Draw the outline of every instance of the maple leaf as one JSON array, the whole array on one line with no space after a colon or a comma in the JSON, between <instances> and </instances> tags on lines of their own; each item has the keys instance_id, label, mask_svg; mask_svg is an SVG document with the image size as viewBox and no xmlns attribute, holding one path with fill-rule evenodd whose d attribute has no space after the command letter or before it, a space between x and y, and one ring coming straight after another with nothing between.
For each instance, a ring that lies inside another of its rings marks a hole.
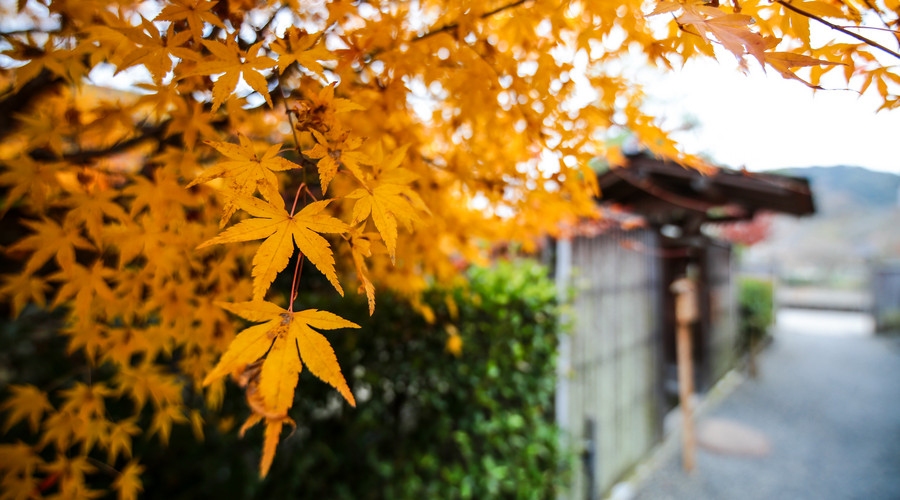
<instances>
[{"instance_id":1,"label":"maple leaf","mask_svg":"<svg viewBox=\"0 0 900 500\"><path fill-rule=\"evenodd\" d=\"M727 49L734 54L740 63L744 65L743 56L745 52L751 54L764 66L765 60L764 52L766 48L766 44L762 36L751 31L746 27L755 21L751 16L736 14L727 14L716 8L696 5L688 2L682 6L684 13L676 19L681 24L694 26L697 30L700 37L705 41L709 41L708 34L712 34Z\"/></svg>"},{"instance_id":2,"label":"maple leaf","mask_svg":"<svg viewBox=\"0 0 900 500\"><path fill-rule=\"evenodd\" d=\"M7 275L3 277L3 284L0 288L0 296L9 299L13 309L13 318L18 317L24 308L29 303L33 303L44 308L46 304L45 292L49 289L44 279L25 273L15 274Z\"/></svg>"},{"instance_id":3,"label":"maple leaf","mask_svg":"<svg viewBox=\"0 0 900 500\"><path fill-rule=\"evenodd\" d=\"M171 0L170 4L165 6L159 14L154 20L161 21L172 21L185 20L195 41L201 41L203 37L203 31L204 23L208 23L225 31L226 28L222 21L210 10L219 2L210 0Z\"/></svg>"},{"instance_id":4,"label":"maple leaf","mask_svg":"<svg viewBox=\"0 0 900 500\"><path fill-rule=\"evenodd\" d=\"M256 361L268 352L262 368L260 386L267 409L278 415L290 408L296 379L304 363L313 375L335 388L354 407L355 400L342 374L335 355L327 339L313 328L329 330L344 328L360 328L356 324L329 312L313 309L296 312L288 311L270 302L252 301L237 303L216 303L221 307L250 321L263 323L244 329L230 345L216 366L203 381L204 387L225 375L235 372ZM273 357L270 349L279 346L277 354Z\"/></svg>"},{"instance_id":5,"label":"maple leaf","mask_svg":"<svg viewBox=\"0 0 900 500\"><path fill-rule=\"evenodd\" d=\"M408 184L416 178L415 174L399 166L405 155L406 147L400 148L382 163L377 160L382 156L380 144L372 160L380 166L380 172L376 173L377 179L373 181L374 187L358 188L345 197L358 200L353 206L352 224L356 224L367 219L370 215L375 226L384 241L392 260L395 260L397 236L397 220L402 221L409 229L413 222L421 221L416 211L428 211L424 203Z\"/></svg>"},{"instance_id":6,"label":"maple leaf","mask_svg":"<svg viewBox=\"0 0 900 500\"><path fill-rule=\"evenodd\" d=\"M279 74L283 74L286 69L295 62L324 79L324 70L319 61L333 59L333 57L323 42L318 44L320 37L308 33L304 30L294 27L290 27L285 30L284 37L272 43L272 48L279 56L277 61Z\"/></svg>"},{"instance_id":7,"label":"maple leaf","mask_svg":"<svg viewBox=\"0 0 900 500\"><path fill-rule=\"evenodd\" d=\"M187 418L179 407L175 405L166 405L157 409L154 414L150 427L148 430L148 436L152 436L158 434L160 441L163 445L167 445L171 434L171 430L174 423L183 423L187 422Z\"/></svg>"},{"instance_id":8,"label":"maple leaf","mask_svg":"<svg viewBox=\"0 0 900 500\"><path fill-rule=\"evenodd\" d=\"M82 59L84 48L80 46L72 50L64 49L65 44L61 42L62 37L48 36L42 49L33 44L30 33L28 39L29 43L25 43L14 37L4 37L5 43L11 45L10 49L3 51L2 54L15 60L27 62L23 66L15 68L16 77L14 91L18 91L27 83L38 76L44 68L50 71L72 83L77 82L89 72Z\"/></svg>"},{"instance_id":9,"label":"maple leaf","mask_svg":"<svg viewBox=\"0 0 900 500\"><path fill-rule=\"evenodd\" d=\"M71 207L64 219L64 226L73 227L83 224L89 236L98 244L102 241L102 236L105 216L124 222L129 221L130 217L115 199L121 194L115 190L92 190L91 192L79 191L73 193L61 204Z\"/></svg>"},{"instance_id":10,"label":"maple leaf","mask_svg":"<svg viewBox=\"0 0 900 500\"><path fill-rule=\"evenodd\" d=\"M110 463L114 463L119 455L123 454L130 458L132 454L132 436L136 435L142 430L135 424L136 418L133 417L128 419L118 422L110 426L109 434L106 440L106 444L108 452L108 459Z\"/></svg>"},{"instance_id":11,"label":"maple leaf","mask_svg":"<svg viewBox=\"0 0 900 500\"><path fill-rule=\"evenodd\" d=\"M154 24L142 16L142 29L128 28L124 30L124 35L139 46L125 56L117 66L117 73L133 66L141 64L145 66L157 84L161 83L165 76L172 68L172 55L185 59L197 59L195 53L188 49L180 47L191 37L191 32L174 33L174 24L170 24L166 36L162 37Z\"/></svg>"},{"instance_id":12,"label":"maple leaf","mask_svg":"<svg viewBox=\"0 0 900 500\"><path fill-rule=\"evenodd\" d=\"M0 217L1 219L14 204L27 195L27 201L32 204L38 212L42 212L48 197L53 190L59 185L56 177L58 165L37 162L28 156L25 156L3 164L5 171L0 174L0 184L10 188L0 208Z\"/></svg>"},{"instance_id":13,"label":"maple leaf","mask_svg":"<svg viewBox=\"0 0 900 500\"><path fill-rule=\"evenodd\" d=\"M258 189L265 199L271 202L281 198L278 180L274 172L301 168L300 166L284 158L277 156L281 149L281 144L275 144L269 147L261 156L257 154L251 141L245 135L239 135L240 146L224 142L205 141L205 143L215 149L229 160L221 161L214 166L206 170L186 186L189 187L218 178L225 178L231 180L231 186L237 196L250 196ZM235 209L234 204L226 203L226 211L223 220L223 224L228 220Z\"/></svg>"},{"instance_id":14,"label":"maple leaf","mask_svg":"<svg viewBox=\"0 0 900 500\"><path fill-rule=\"evenodd\" d=\"M821 88L797 76L792 69L802 67L824 66L845 65L842 63L816 59L808 56L787 52L767 52L765 55L765 62L775 69L786 79L794 79L802 82L812 88Z\"/></svg>"},{"instance_id":15,"label":"maple leaf","mask_svg":"<svg viewBox=\"0 0 900 500\"><path fill-rule=\"evenodd\" d=\"M303 154L313 159L318 159L317 166L323 193L325 192L330 182L337 173L339 164L342 164L359 179L363 178L361 165L369 161L367 156L359 151L354 151L362 145L362 139L347 133L340 133L341 137L335 141L331 141L324 135L316 130L311 130L316 142L313 148L303 151Z\"/></svg>"},{"instance_id":16,"label":"maple leaf","mask_svg":"<svg viewBox=\"0 0 900 500\"><path fill-rule=\"evenodd\" d=\"M55 256L56 261L62 269L71 269L75 264L75 249L94 249L92 245L80 235L80 229L69 224L60 225L49 219L41 221L25 220L21 223L32 229L36 233L21 239L7 249L7 253L13 254L25 251L33 251L24 269L24 273L29 275L43 266L50 258Z\"/></svg>"},{"instance_id":17,"label":"maple leaf","mask_svg":"<svg viewBox=\"0 0 900 500\"><path fill-rule=\"evenodd\" d=\"M108 309L118 300L104 279L114 276L114 271L103 266L103 262L99 258L90 269L76 263L71 267L51 275L49 279L63 282L52 305L56 307L73 297L75 298L75 306L73 310L79 319L89 318L96 297L103 299L103 306Z\"/></svg>"},{"instance_id":18,"label":"maple leaf","mask_svg":"<svg viewBox=\"0 0 900 500\"><path fill-rule=\"evenodd\" d=\"M138 498L138 494L143 490L143 486L140 477L144 470L144 467L139 465L136 461L131 461L123 468L113 483L113 487L118 493L118 500L134 500Z\"/></svg>"},{"instance_id":19,"label":"maple leaf","mask_svg":"<svg viewBox=\"0 0 900 500\"><path fill-rule=\"evenodd\" d=\"M266 425L262 457L260 463L260 476L265 477L271 465L284 422L289 421L287 411L293 404L294 392L304 363L313 375L335 388L354 407L356 403L328 340L314 328L329 330L344 328L360 328L358 325L326 311L312 309L296 312L286 310L270 302L252 301L237 303L216 303L221 307L247 320L260 323L247 328L237 335L212 371L204 379L203 386L207 386L227 374L241 372L264 356L256 390L261 398L261 411L256 410L241 429L241 435L249 427L265 419Z\"/></svg>"},{"instance_id":20,"label":"maple leaf","mask_svg":"<svg viewBox=\"0 0 900 500\"><path fill-rule=\"evenodd\" d=\"M52 411L53 408L44 392L32 385L9 385L10 395L0 409L8 412L7 418L4 428L4 432L8 432L17 422L27 419L30 428L32 432L36 432L45 411Z\"/></svg>"},{"instance_id":21,"label":"maple leaf","mask_svg":"<svg viewBox=\"0 0 900 500\"><path fill-rule=\"evenodd\" d=\"M365 108L349 99L335 97L336 82L323 87L317 94L311 94L308 101L301 101L292 108L298 119L297 128L301 130L309 128L328 132L331 139L335 141L340 141L340 127L335 115L357 110L364 110Z\"/></svg>"},{"instance_id":22,"label":"maple leaf","mask_svg":"<svg viewBox=\"0 0 900 500\"><path fill-rule=\"evenodd\" d=\"M370 316L374 314L375 302L375 288L369 276L369 272L364 259L372 256L371 242L366 235L361 232L358 228L354 228L350 235L351 254L358 278L361 284L360 287L366 295L368 303Z\"/></svg>"},{"instance_id":23,"label":"maple leaf","mask_svg":"<svg viewBox=\"0 0 900 500\"><path fill-rule=\"evenodd\" d=\"M233 92L241 76L247 84L266 99L269 106L274 107L270 96L266 79L260 72L276 65L276 61L266 55L258 56L264 42L260 41L252 46L245 52L241 51L234 39L229 37L224 44L218 41L202 40L202 44L213 54L214 58L200 62L195 69L182 76L184 78L191 76L222 74L213 84L213 96L212 111L215 112Z\"/></svg>"},{"instance_id":24,"label":"maple leaf","mask_svg":"<svg viewBox=\"0 0 900 500\"><path fill-rule=\"evenodd\" d=\"M236 205L254 217L240 222L200 245L197 249L216 244L264 239L252 261L253 295L254 299L262 299L279 272L286 267L294 251L294 243L306 258L321 271L342 296L343 291L335 273L333 253L329 243L318 233L344 233L350 229L346 224L322 212L332 200L327 200L311 203L295 214L289 214L284 208L283 201L280 197L267 203L252 197L237 197Z\"/></svg>"}]
</instances>

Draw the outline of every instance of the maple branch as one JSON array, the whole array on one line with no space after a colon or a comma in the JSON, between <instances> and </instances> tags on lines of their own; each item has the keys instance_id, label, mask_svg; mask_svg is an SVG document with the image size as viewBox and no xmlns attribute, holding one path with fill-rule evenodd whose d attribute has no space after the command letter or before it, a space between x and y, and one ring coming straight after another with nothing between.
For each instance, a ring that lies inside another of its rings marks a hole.
<instances>
[{"instance_id":1,"label":"maple branch","mask_svg":"<svg viewBox=\"0 0 900 500\"><path fill-rule=\"evenodd\" d=\"M95 159L120 153L132 148L148 140L159 140L168 122L164 122L157 126L147 129L140 135L117 143L107 148L81 151L74 153L64 154L60 159L45 149L32 150L29 154L33 159L40 160L49 160L62 159L75 164L83 164Z\"/></svg>"},{"instance_id":2,"label":"maple branch","mask_svg":"<svg viewBox=\"0 0 900 500\"><path fill-rule=\"evenodd\" d=\"M899 59L900 59L900 53L894 51L882 45L875 41L861 35L852 32L838 25L832 23L816 15L803 10L792 5L788 2L784 0L775 0L775 2L796 13L819 22L835 30L857 39L868 45L879 49Z\"/></svg>"},{"instance_id":3,"label":"maple branch","mask_svg":"<svg viewBox=\"0 0 900 500\"><path fill-rule=\"evenodd\" d=\"M841 28L846 29L865 29L881 31L889 32L895 34L900 34L900 30L897 30L885 27L885 28L880 27L866 26L859 26L848 25L844 26L840 26Z\"/></svg>"},{"instance_id":4,"label":"maple branch","mask_svg":"<svg viewBox=\"0 0 900 500\"><path fill-rule=\"evenodd\" d=\"M55 75L48 70L44 69L37 76L26 83L17 91L4 95L0 103L0 141L15 131L17 121L13 119L13 115L26 109L32 102L46 91L64 81L62 77Z\"/></svg>"},{"instance_id":5,"label":"maple branch","mask_svg":"<svg viewBox=\"0 0 900 500\"><path fill-rule=\"evenodd\" d=\"M302 153L299 138L295 126L292 113L288 105L287 99L289 95L285 95L281 79L280 77L276 80L279 91L277 95L280 95L285 108L285 112L289 120L289 123L295 143L295 150L302 165L302 184L306 184L307 180L306 176L307 172L307 167L317 164L311 159Z\"/></svg>"},{"instance_id":6,"label":"maple branch","mask_svg":"<svg viewBox=\"0 0 900 500\"><path fill-rule=\"evenodd\" d=\"M427 32L412 38L409 42L417 42L426 39L435 35L455 29L459 26L459 22L454 22ZM529 0L518 0L496 8L490 11L485 12L478 17L481 19L486 19L492 16L509 9L514 8L525 3Z\"/></svg>"}]
</instances>

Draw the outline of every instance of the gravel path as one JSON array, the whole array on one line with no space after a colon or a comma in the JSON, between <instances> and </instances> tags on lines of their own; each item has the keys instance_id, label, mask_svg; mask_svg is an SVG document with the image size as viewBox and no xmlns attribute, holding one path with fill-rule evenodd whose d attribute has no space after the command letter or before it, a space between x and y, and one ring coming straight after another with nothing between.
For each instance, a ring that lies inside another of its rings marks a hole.
<instances>
[{"instance_id":1,"label":"gravel path","mask_svg":"<svg viewBox=\"0 0 900 500\"><path fill-rule=\"evenodd\" d=\"M681 472L680 453L671 453L638 489L636 500L806 500L900 500L900 337L877 337L863 334L849 326L844 336L835 332L835 313L820 314L792 311L760 361L760 378L746 381L708 414L707 418L724 419L759 432L769 440L770 452L762 457L735 456L699 449L696 470L691 476Z\"/></svg>"}]
</instances>

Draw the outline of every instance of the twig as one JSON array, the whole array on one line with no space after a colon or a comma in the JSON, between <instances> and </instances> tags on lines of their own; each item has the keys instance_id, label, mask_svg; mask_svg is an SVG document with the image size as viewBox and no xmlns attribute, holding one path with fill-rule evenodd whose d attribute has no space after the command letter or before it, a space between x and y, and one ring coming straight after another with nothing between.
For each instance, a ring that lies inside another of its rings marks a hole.
<instances>
[{"instance_id":1,"label":"twig","mask_svg":"<svg viewBox=\"0 0 900 500\"><path fill-rule=\"evenodd\" d=\"M896 30L888 28L875 27L869 26L841 26L841 28L846 29L865 29L881 31L889 32L895 34L900 34L900 30Z\"/></svg>"},{"instance_id":2,"label":"twig","mask_svg":"<svg viewBox=\"0 0 900 500\"><path fill-rule=\"evenodd\" d=\"M297 262L295 265L295 269L293 279L292 281L291 294L289 302L289 312L293 312L294 303L298 294L298 277L302 272L303 264L305 260L305 255L301 252L298 257Z\"/></svg>"},{"instance_id":3,"label":"twig","mask_svg":"<svg viewBox=\"0 0 900 500\"><path fill-rule=\"evenodd\" d=\"M460 25L457 23L451 23L422 34L411 39L410 42L417 42L438 34L455 29ZM524 4L527 0L518 0L508 4L504 5L484 13L480 17L481 19L485 19L501 12L518 6Z\"/></svg>"},{"instance_id":4,"label":"twig","mask_svg":"<svg viewBox=\"0 0 900 500\"><path fill-rule=\"evenodd\" d=\"M848 30L842 27L832 23L814 14L810 13L798 8L783 0L775 0L775 2L796 13L817 21L835 30L857 39L868 45L879 49L899 59L900 59L900 53L894 51L868 38Z\"/></svg>"}]
</instances>

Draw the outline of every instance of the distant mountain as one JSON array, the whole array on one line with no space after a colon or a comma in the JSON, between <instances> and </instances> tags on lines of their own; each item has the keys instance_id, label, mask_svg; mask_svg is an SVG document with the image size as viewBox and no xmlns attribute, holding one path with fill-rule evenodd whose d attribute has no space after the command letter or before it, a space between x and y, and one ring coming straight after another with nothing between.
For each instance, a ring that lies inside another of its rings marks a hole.
<instances>
[{"instance_id":1,"label":"distant mountain","mask_svg":"<svg viewBox=\"0 0 900 500\"><path fill-rule=\"evenodd\" d=\"M814 281L834 282L847 280L854 281L864 280L869 261L900 258L900 175L873 171L859 167L837 166L782 169L774 172L809 179L817 214L807 217L777 216L772 224L768 239L748 249L744 256L744 264L749 267L776 269L785 277L803 275Z\"/></svg>"},{"instance_id":2,"label":"distant mountain","mask_svg":"<svg viewBox=\"0 0 900 500\"><path fill-rule=\"evenodd\" d=\"M861 210L876 208L891 209L898 206L898 195L900 195L900 175L869 170L861 167L847 166L836 166L832 167L813 167L782 169L773 172L809 179L819 213L828 214L836 211Z\"/></svg>"}]
</instances>

